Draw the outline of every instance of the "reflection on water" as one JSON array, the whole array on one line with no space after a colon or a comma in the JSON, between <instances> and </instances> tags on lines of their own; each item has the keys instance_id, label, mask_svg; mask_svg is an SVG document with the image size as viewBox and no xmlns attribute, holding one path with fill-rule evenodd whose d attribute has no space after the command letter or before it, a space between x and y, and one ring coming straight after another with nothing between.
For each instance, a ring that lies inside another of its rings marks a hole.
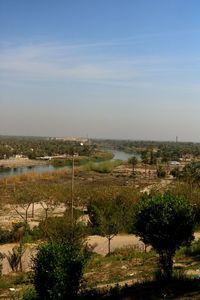
<instances>
[{"instance_id":1,"label":"reflection on water","mask_svg":"<svg viewBox=\"0 0 200 300\"><path fill-rule=\"evenodd\" d=\"M63 168L64 167L58 168L51 165L37 165L35 166L20 167L10 168L0 168L0 177L10 176L14 175L18 175L26 173L33 173L31 172L40 173L45 172L52 171Z\"/></svg>"}]
</instances>

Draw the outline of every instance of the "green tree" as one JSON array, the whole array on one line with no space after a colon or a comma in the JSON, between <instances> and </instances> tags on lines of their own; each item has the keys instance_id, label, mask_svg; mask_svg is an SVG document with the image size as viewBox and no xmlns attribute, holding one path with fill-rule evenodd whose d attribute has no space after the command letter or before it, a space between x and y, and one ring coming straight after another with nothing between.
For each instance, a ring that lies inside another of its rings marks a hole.
<instances>
[{"instance_id":1,"label":"green tree","mask_svg":"<svg viewBox=\"0 0 200 300\"><path fill-rule=\"evenodd\" d=\"M120 194L111 198L104 198L98 197L94 200L90 201L87 207L92 229L92 233L101 235L106 237L108 241L108 254L110 254L111 248L111 241L114 237L117 234L121 231L130 233L132 227L133 221L132 217L134 210L135 206L135 202L139 200L136 191L134 196L129 197L131 196L125 192L122 194Z\"/></svg>"},{"instance_id":2,"label":"green tree","mask_svg":"<svg viewBox=\"0 0 200 300\"><path fill-rule=\"evenodd\" d=\"M141 158L143 165L144 163L145 171L145 175L146 177L147 169L147 164L149 163L148 152L147 150L143 150L141 153Z\"/></svg>"},{"instance_id":3,"label":"green tree","mask_svg":"<svg viewBox=\"0 0 200 300\"><path fill-rule=\"evenodd\" d=\"M34 260L34 283L36 291L38 295L40 300L55 300L74 299L77 295L85 261L86 261L84 253L78 248L72 245L68 244L48 243L49 244L44 244L40 247L36 257Z\"/></svg>"},{"instance_id":4,"label":"green tree","mask_svg":"<svg viewBox=\"0 0 200 300\"><path fill-rule=\"evenodd\" d=\"M65 214L63 217L50 217L46 219L48 220L42 220L39 225L40 230L43 232L43 237L45 237L49 242L64 243L68 243L75 246L75 245L81 247L83 244L87 234L87 227L83 223L76 220L75 218L73 222L71 222L70 216Z\"/></svg>"},{"instance_id":5,"label":"green tree","mask_svg":"<svg viewBox=\"0 0 200 300\"><path fill-rule=\"evenodd\" d=\"M111 241L114 237L114 236L118 234L122 226L121 222L120 207L116 205L116 201L112 199L108 201L97 199L94 201L90 202L87 208L88 208L88 212L93 232L94 233L98 234L107 238L108 242L108 254L110 254L111 250Z\"/></svg>"},{"instance_id":6,"label":"green tree","mask_svg":"<svg viewBox=\"0 0 200 300\"><path fill-rule=\"evenodd\" d=\"M135 215L134 231L141 239L145 244L150 244L158 252L160 260L161 270L166 278L170 279L172 274L173 260L176 251L180 246L189 244L192 241L193 237L195 223L193 210L191 205L183 198L169 195L157 195L149 198L145 198L138 203Z\"/></svg>"},{"instance_id":7,"label":"green tree","mask_svg":"<svg viewBox=\"0 0 200 300\"><path fill-rule=\"evenodd\" d=\"M193 184L196 184L199 188L200 184L200 162L192 162L188 164L183 168L182 174L182 178L188 182L191 186L192 189Z\"/></svg>"}]
</instances>

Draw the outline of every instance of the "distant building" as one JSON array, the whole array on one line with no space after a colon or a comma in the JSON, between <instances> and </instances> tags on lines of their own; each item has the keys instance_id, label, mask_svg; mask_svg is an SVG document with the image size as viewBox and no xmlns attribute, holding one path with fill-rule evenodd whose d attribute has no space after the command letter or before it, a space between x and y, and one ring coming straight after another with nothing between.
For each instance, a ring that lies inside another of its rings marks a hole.
<instances>
[{"instance_id":1,"label":"distant building","mask_svg":"<svg viewBox=\"0 0 200 300\"><path fill-rule=\"evenodd\" d=\"M87 143L89 142L89 139L88 138L76 137L57 137L55 138L50 138L52 139L64 141L75 142L84 143L82 144Z\"/></svg>"},{"instance_id":2,"label":"distant building","mask_svg":"<svg viewBox=\"0 0 200 300\"><path fill-rule=\"evenodd\" d=\"M180 162L176 161L170 161L170 165L180 165Z\"/></svg>"}]
</instances>

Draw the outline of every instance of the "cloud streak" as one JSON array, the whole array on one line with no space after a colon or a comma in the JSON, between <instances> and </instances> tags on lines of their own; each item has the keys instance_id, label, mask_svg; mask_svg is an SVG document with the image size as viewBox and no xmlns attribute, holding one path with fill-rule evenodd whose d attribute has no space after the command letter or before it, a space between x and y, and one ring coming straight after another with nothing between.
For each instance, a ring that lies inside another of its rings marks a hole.
<instances>
[{"instance_id":1,"label":"cloud streak","mask_svg":"<svg viewBox=\"0 0 200 300\"><path fill-rule=\"evenodd\" d=\"M109 42L77 44L71 43L62 44L56 43L15 44L1 44L0 51L0 83L11 80L13 82L28 81L35 82L42 81L46 82L57 81L85 81L93 83L102 82L114 84L131 84L148 81L149 82L163 75L169 76L171 74L176 74L182 71L183 66L188 64L188 68L194 64L199 65L200 61L198 57L194 57L187 60L185 57L149 55L141 55L129 53L113 51L109 52L106 48L115 47L117 44L124 45L129 42L133 42L133 39L128 38ZM156 37L156 35L149 35L149 37ZM137 37L134 41L137 42Z\"/></svg>"}]
</instances>

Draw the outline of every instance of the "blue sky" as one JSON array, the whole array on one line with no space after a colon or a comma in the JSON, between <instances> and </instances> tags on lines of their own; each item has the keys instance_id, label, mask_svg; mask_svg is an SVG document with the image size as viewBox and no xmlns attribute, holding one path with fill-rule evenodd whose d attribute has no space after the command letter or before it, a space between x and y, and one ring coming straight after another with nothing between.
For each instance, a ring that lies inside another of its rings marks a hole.
<instances>
[{"instance_id":1,"label":"blue sky","mask_svg":"<svg viewBox=\"0 0 200 300\"><path fill-rule=\"evenodd\" d=\"M39 0L32 1L22 0L0 0L0 134L55 136L85 136L107 138L174 140L177 134L180 140L200 141L199 129L200 125L200 1L170 0L166 1L146 0Z\"/></svg>"}]
</instances>

